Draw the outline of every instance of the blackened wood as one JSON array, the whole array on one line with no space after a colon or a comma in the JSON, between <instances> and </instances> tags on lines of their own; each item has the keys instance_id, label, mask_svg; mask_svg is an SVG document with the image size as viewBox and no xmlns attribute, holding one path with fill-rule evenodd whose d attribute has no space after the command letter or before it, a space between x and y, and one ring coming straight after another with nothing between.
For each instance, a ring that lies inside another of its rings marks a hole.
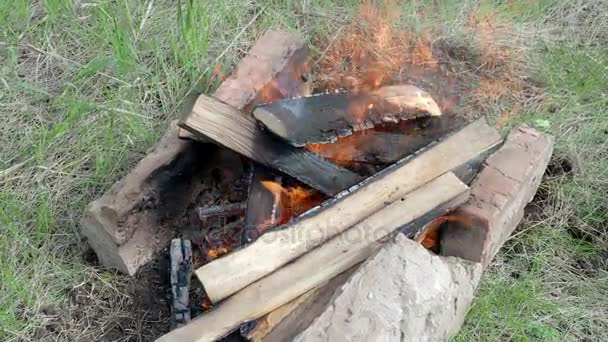
<instances>
[{"instance_id":1,"label":"blackened wood","mask_svg":"<svg viewBox=\"0 0 608 342\"><path fill-rule=\"evenodd\" d=\"M408 85L399 85L395 86L386 86L371 92L343 93L324 93L306 97L282 100L259 106L254 111L253 116L272 132L286 140L295 146L302 146L312 143L328 143L335 142L338 138L350 135L354 132L368 129L383 123L414 119L423 116L441 116L441 109L428 93L414 86Z\"/></svg>"},{"instance_id":2,"label":"blackened wood","mask_svg":"<svg viewBox=\"0 0 608 342\"><path fill-rule=\"evenodd\" d=\"M246 207L245 203L230 203L232 204L210 206L206 207L202 207L198 208L198 215L201 221L204 221L212 217L219 216L230 216L243 215Z\"/></svg>"},{"instance_id":3,"label":"blackened wood","mask_svg":"<svg viewBox=\"0 0 608 342\"><path fill-rule=\"evenodd\" d=\"M237 109L212 97L200 95L193 108L192 113L181 122L180 126L196 134L203 134L218 143L264 165L279 170L328 195L333 195L362 180L362 177L353 172L332 163L304 149L294 147L260 129L256 124L254 119L242 113Z\"/></svg>"},{"instance_id":4,"label":"blackened wood","mask_svg":"<svg viewBox=\"0 0 608 342\"><path fill-rule=\"evenodd\" d=\"M193 267L192 262L192 246L190 240L172 239L170 247L170 266L171 264L170 276L172 299L172 327L179 327L187 323L191 320L189 300L189 292Z\"/></svg>"},{"instance_id":5,"label":"blackened wood","mask_svg":"<svg viewBox=\"0 0 608 342\"><path fill-rule=\"evenodd\" d=\"M369 130L357 132L350 136L339 139L334 144L308 144L307 149L319 155L340 165L366 164L379 165L388 165L407 156L412 154L431 143L439 141L444 137L456 131L466 125L466 121L463 117L450 113L445 113L439 117L426 117L379 126Z\"/></svg>"},{"instance_id":6,"label":"blackened wood","mask_svg":"<svg viewBox=\"0 0 608 342\"><path fill-rule=\"evenodd\" d=\"M274 210L280 210L280 208L275 208L275 196L262 185L262 180L272 180L276 181L279 174L264 166L256 163L253 167L249 190L248 194L244 228L242 234L242 243L248 243L256 239L260 234L258 228L263 224L268 223L267 219L271 219ZM278 217L281 213L277 212L275 217Z\"/></svg>"}]
</instances>

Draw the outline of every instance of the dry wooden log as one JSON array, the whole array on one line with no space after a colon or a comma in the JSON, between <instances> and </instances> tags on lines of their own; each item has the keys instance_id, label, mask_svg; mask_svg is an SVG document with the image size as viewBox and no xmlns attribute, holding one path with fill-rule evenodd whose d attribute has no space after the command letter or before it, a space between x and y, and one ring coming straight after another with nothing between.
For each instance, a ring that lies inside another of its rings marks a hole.
<instances>
[{"instance_id":1,"label":"dry wooden log","mask_svg":"<svg viewBox=\"0 0 608 342\"><path fill-rule=\"evenodd\" d=\"M192 259L192 246L190 240L172 239L170 246L170 278L172 298L172 324L173 328L182 326L191 320L189 300L189 294L191 279L191 274L193 270Z\"/></svg>"},{"instance_id":2,"label":"dry wooden log","mask_svg":"<svg viewBox=\"0 0 608 342\"><path fill-rule=\"evenodd\" d=\"M260 341L285 319L288 317L301 306L308 301L317 297L320 290L320 287L311 290L301 295L287 303L279 307L257 320L245 323L240 326L240 332L242 337L251 342Z\"/></svg>"},{"instance_id":3,"label":"dry wooden log","mask_svg":"<svg viewBox=\"0 0 608 342\"><path fill-rule=\"evenodd\" d=\"M436 207L450 202L453 206L465 202L468 195L468 187L451 173L447 173L396 200L359 223L293 262L252 284L219 305L213 310L188 324L161 337L158 341L213 341L224 336L239 326L241 322L257 318L281 306L306 292L319 286L370 256L380 247L378 241L402 226L421 218Z\"/></svg>"},{"instance_id":4,"label":"dry wooden log","mask_svg":"<svg viewBox=\"0 0 608 342\"><path fill-rule=\"evenodd\" d=\"M362 182L357 186L303 215L285 229L268 232L256 241L241 249L203 266L196 271L196 275L203 284L212 302L218 302L324 242L383 207L385 203L390 202L443 174L484 156L494 150L501 142L501 136L481 118L439 143L414 157L397 163L376 175Z\"/></svg>"},{"instance_id":5,"label":"dry wooden log","mask_svg":"<svg viewBox=\"0 0 608 342\"><path fill-rule=\"evenodd\" d=\"M260 129L256 124L254 119L235 108L212 97L200 95L196 102L191 114L181 122L180 126L194 133L203 134L218 143L264 165L280 170L326 194L333 195L360 181L362 177L348 170L319 157L309 151L294 147Z\"/></svg>"},{"instance_id":6,"label":"dry wooden log","mask_svg":"<svg viewBox=\"0 0 608 342\"><path fill-rule=\"evenodd\" d=\"M306 97L282 100L259 106L254 111L253 116L272 132L286 140L295 146L302 146L312 143L330 143L335 141L340 137L348 136L354 132L371 128L378 124L412 119L421 116L441 116L441 109L428 93L413 85L396 85L386 86L371 92L343 93L324 93Z\"/></svg>"}]
</instances>

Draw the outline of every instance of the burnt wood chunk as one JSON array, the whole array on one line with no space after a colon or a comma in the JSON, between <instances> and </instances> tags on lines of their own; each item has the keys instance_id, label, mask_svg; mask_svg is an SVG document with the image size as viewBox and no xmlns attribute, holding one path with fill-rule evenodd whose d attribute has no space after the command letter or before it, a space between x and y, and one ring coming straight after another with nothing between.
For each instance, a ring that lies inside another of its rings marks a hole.
<instances>
[{"instance_id":1,"label":"burnt wood chunk","mask_svg":"<svg viewBox=\"0 0 608 342\"><path fill-rule=\"evenodd\" d=\"M192 113L181 122L180 126L194 133L201 134L211 139L217 143L260 163L283 172L328 195L333 195L362 180L362 177L349 170L334 164L304 149L294 147L260 129L253 118L244 114L237 109L217 99L204 95L200 95L193 108Z\"/></svg>"},{"instance_id":2,"label":"burnt wood chunk","mask_svg":"<svg viewBox=\"0 0 608 342\"><path fill-rule=\"evenodd\" d=\"M256 163L253 167L249 190L247 200L247 207L245 215L245 223L242 237L242 241L248 243L256 239L259 235L258 227L268 222L266 221L273 216L273 211L280 210L279 208L275 208L275 196L263 186L262 181L267 180L275 180L279 174L264 166ZM276 217L280 216L281 212L275 212L274 215Z\"/></svg>"},{"instance_id":3,"label":"burnt wood chunk","mask_svg":"<svg viewBox=\"0 0 608 342\"><path fill-rule=\"evenodd\" d=\"M153 258L156 253L166 247L175 234L173 222L185 210L195 204L190 192L193 184L200 181L197 176L207 163L215 147L210 144L202 144L178 138L178 128L172 124L159 144L124 177L116 182L102 197L90 203L84 213L81 225L81 232L96 253L103 266L114 268L132 275ZM232 76L223 82L213 96L239 109L244 109L252 104L265 102L268 95L281 94L287 97L300 92L291 92L290 88L299 88L305 85L301 76L308 58L308 47L306 41L296 34L283 31L268 31L262 35L237 67Z\"/></svg>"},{"instance_id":4,"label":"burnt wood chunk","mask_svg":"<svg viewBox=\"0 0 608 342\"><path fill-rule=\"evenodd\" d=\"M295 146L302 146L312 143L333 143L340 137L350 136L354 132L368 129L380 124L389 122L393 123L423 116L441 116L441 109L428 93L412 85L397 85L395 86L386 86L372 92L342 93L324 93L306 97L282 100L259 106L254 111L253 116L275 134L286 140Z\"/></svg>"},{"instance_id":5,"label":"burnt wood chunk","mask_svg":"<svg viewBox=\"0 0 608 342\"><path fill-rule=\"evenodd\" d=\"M170 277L172 300L172 327L178 327L183 326L191 320L189 297L189 293L191 281L191 275L193 270L192 257L192 246L190 240L172 239L170 246Z\"/></svg>"},{"instance_id":6,"label":"burnt wood chunk","mask_svg":"<svg viewBox=\"0 0 608 342\"><path fill-rule=\"evenodd\" d=\"M445 113L437 117L423 117L392 124L383 124L368 130L356 132L349 136L338 139L334 144L310 144L305 148L339 165L365 164L380 165L387 165L414 153L424 147L441 139L466 125L466 119L452 113Z\"/></svg>"}]
</instances>

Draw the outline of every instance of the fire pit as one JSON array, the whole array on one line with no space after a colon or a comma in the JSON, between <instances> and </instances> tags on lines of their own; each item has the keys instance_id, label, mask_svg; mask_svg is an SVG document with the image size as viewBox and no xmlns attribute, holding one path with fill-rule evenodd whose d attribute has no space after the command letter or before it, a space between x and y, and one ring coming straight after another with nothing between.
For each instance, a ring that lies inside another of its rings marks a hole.
<instances>
[{"instance_id":1,"label":"fire pit","mask_svg":"<svg viewBox=\"0 0 608 342\"><path fill-rule=\"evenodd\" d=\"M501 148L502 137L482 119L471 121L443 109L432 94L413 84L404 83L312 94L306 77L310 72L306 44L294 34L272 31L265 34L213 96L199 95L190 114L172 127L154 151L140 162L130 174L87 208L81 229L103 264L133 274L171 242L171 287L176 329L159 340L216 340L239 328L242 336L254 340L332 340L347 335L354 339L372 335L390 337L397 332L432 340L448 336L458 328L472 300L483 266L487 265L521 218L523 207L533 197L552 150L552 139L525 128L514 131ZM214 308L191 322L190 291L200 281L204 290L203 309ZM373 328L355 328L350 321L363 322L372 313ZM364 306L374 307L376 295L381 302L376 310L363 310ZM438 256L406 237L421 241ZM433 311L430 302L444 303ZM327 328L330 320L339 328ZM191 273L195 273L197 281L190 282ZM420 277L430 280L431 288ZM385 288L383 282L394 284Z\"/></svg>"}]
</instances>

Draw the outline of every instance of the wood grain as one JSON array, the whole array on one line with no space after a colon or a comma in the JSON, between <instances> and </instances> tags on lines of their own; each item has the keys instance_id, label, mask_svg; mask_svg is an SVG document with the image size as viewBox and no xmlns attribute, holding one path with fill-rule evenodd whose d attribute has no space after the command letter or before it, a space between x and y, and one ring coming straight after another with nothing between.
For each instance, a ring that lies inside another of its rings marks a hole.
<instances>
[{"instance_id":1,"label":"wood grain","mask_svg":"<svg viewBox=\"0 0 608 342\"><path fill-rule=\"evenodd\" d=\"M441 111L438 105L428 93L417 87L410 85L396 85L383 87L370 92L342 93L323 93L300 98L280 100L256 107L252 115L272 132L288 141L295 146L302 146L312 143L328 143L335 142L338 138L350 135L354 132L368 129L380 124L412 119L423 116L441 116Z\"/></svg>"}]
</instances>

